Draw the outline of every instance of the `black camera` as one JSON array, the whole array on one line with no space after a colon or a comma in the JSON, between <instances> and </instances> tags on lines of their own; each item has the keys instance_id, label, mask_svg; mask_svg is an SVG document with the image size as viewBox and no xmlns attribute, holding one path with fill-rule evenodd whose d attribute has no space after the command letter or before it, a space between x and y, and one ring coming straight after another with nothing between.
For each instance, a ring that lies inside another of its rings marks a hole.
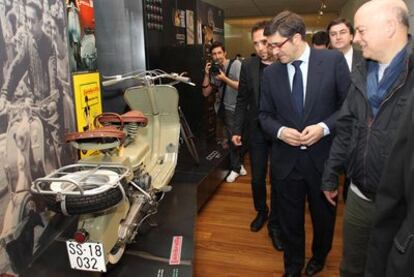
<instances>
[{"instance_id":1,"label":"black camera","mask_svg":"<svg viewBox=\"0 0 414 277\"><path fill-rule=\"evenodd\" d=\"M215 76L219 74L222 69L222 67L220 63L218 62L212 62L210 69L210 73Z\"/></svg>"}]
</instances>

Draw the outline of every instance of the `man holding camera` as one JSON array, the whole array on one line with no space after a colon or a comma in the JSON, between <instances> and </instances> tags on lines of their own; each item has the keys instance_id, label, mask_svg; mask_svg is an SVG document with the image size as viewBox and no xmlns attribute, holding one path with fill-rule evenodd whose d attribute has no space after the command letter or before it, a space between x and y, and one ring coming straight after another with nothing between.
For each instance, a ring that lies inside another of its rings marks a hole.
<instances>
[{"instance_id":1,"label":"man holding camera","mask_svg":"<svg viewBox=\"0 0 414 277\"><path fill-rule=\"evenodd\" d=\"M235 120L235 110L237 98L241 63L239 60L231 60L227 59L224 45L220 42L213 42L210 51L212 59L212 63L207 63L205 67L205 73L202 85L202 91L204 96L207 97L214 91L218 91L215 104L215 110L218 115L223 121L228 141L230 142L232 137L232 132ZM231 143L229 143L230 155L230 174L226 177L226 182L234 182L239 175L246 175L247 173L242 163L242 159L240 149Z\"/></svg>"}]
</instances>

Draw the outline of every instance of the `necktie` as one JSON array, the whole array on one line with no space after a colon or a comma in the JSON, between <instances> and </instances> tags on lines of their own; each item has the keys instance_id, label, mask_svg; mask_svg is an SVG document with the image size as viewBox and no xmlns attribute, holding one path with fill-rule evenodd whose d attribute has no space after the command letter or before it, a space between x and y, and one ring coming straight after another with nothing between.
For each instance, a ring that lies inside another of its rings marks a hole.
<instances>
[{"instance_id":1,"label":"necktie","mask_svg":"<svg viewBox=\"0 0 414 277\"><path fill-rule=\"evenodd\" d=\"M303 95L304 91L303 86L303 80L302 73L300 67L300 63L301 65L302 61L298 60L292 62L292 64L295 68L295 73L293 78L292 89L292 99L298 113L301 118L303 117L303 108L304 100L303 102L304 97Z\"/></svg>"}]
</instances>

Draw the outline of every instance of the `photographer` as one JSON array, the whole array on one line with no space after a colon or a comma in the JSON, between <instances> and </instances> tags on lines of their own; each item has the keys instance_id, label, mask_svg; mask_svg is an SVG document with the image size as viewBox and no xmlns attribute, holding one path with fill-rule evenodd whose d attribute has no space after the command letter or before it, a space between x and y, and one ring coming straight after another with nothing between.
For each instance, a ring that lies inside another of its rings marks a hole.
<instances>
[{"instance_id":1,"label":"photographer","mask_svg":"<svg viewBox=\"0 0 414 277\"><path fill-rule=\"evenodd\" d=\"M202 85L202 91L204 96L207 97L213 92L217 92L216 99L214 107L217 114L223 121L226 133L226 136L229 142L230 154L230 173L225 180L228 182L234 182L239 175L246 175L247 173L241 161L241 155L240 150L230 142L232 137L232 131L235 120L235 109L238 91L240 68L241 70L241 62L238 60L230 60L226 58L226 52L222 43L214 41L210 49L212 60L212 62L206 63L204 79Z\"/></svg>"}]
</instances>

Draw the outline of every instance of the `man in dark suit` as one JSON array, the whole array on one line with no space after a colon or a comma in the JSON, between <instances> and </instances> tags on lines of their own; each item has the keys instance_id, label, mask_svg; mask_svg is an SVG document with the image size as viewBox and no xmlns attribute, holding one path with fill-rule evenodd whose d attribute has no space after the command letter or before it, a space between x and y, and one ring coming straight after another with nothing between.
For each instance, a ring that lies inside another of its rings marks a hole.
<instances>
[{"instance_id":1,"label":"man in dark suit","mask_svg":"<svg viewBox=\"0 0 414 277\"><path fill-rule=\"evenodd\" d=\"M327 31L329 36L330 43L330 47L339 51L342 52L347 62L348 67L351 72L353 71L356 65L362 58L362 52L353 48L352 44L354 37L355 31L351 23L347 20L343 18L337 18L330 22L327 27Z\"/></svg>"},{"instance_id":2,"label":"man in dark suit","mask_svg":"<svg viewBox=\"0 0 414 277\"><path fill-rule=\"evenodd\" d=\"M349 21L344 18L337 18L330 22L327 27L327 31L329 36L330 44L331 48L340 51L344 56L347 62L348 67L351 72L355 70L357 64L363 59L362 52L358 50L354 49L353 45L352 45L354 37L355 31L352 25ZM345 178L344 186L343 191L343 197L344 201L346 201L348 190L350 183L350 178ZM346 168L343 169L346 170Z\"/></svg>"},{"instance_id":3,"label":"man in dark suit","mask_svg":"<svg viewBox=\"0 0 414 277\"><path fill-rule=\"evenodd\" d=\"M243 61L240 74L239 85L235 115L235 125L232 140L237 147L243 144L248 144L250 154L252 182L251 183L254 205L257 215L250 225L251 232L257 232L262 228L269 216L269 209L266 203L267 198L266 185L266 179L268 164L268 159L271 147L271 141L264 134L259 123L258 116L260 85L260 81L263 75L263 70L273 62L273 56L267 45L267 39L264 35L264 29L268 21L262 21L257 23L252 27L251 34L255 50L257 55L249 58ZM268 226L269 235L276 250L284 250L280 239L280 229L276 206L276 191L273 185L271 188L270 216Z\"/></svg>"},{"instance_id":4,"label":"man in dark suit","mask_svg":"<svg viewBox=\"0 0 414 277\"><path fill-rule=\"evenodd\" d=\"M329 204L320 191L321 179L325 160L328 156L335 127L336 115L346 95L350 82L349 71L343 55L337 51L311 49L305 41L306 30L303 18L289 11L284 11L274 18L265 30L269 45L280 61L267 67L264 73L260 101L259 118L264 131L272 140L271 166L276 180L278 209L284 247L285 276L299 276L304 265L305 255L304 211L307 198L312 219L313 229L312 257L306 267L305 272L309 277L322 270L327 256L331 248L335 221L335 208Z\"/></svg>"}]
</instances>

